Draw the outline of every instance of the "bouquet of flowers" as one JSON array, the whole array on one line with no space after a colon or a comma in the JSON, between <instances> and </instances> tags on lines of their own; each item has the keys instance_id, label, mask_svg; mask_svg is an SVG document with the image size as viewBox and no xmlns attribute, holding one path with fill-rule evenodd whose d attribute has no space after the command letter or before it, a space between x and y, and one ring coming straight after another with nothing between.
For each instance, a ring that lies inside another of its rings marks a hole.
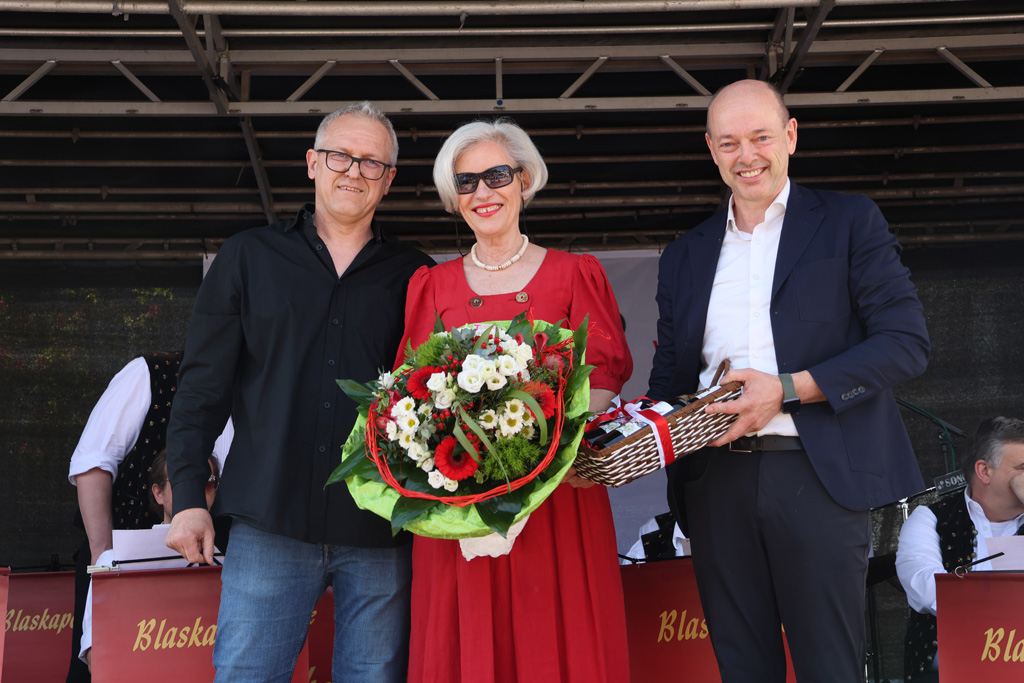
<instances>
[{"instance_id":1,"label":"bouquet of flowers","mask_svg":"<svg viewBox=\"0 0 1024 683\"><path fill-rule=\"evenodd\" d=\"M328 480L328 484L345 480L357 504L391 520L393 531L404 528L423 536L454 539L507 533L510 526L532 512L553 492L573 462L588 414L589 384L587 378L593 368L583 364L587 333L587 319L574 332L542 321L531 321L522 313L512 321L475 324L446 330L438 318L434 333L416 349L406 348L406 364L394 372L382 372L377 380L365 383L339 379L338 385L357 403L360 415L345 446L341 463Z\"/></svg>"}]
</instances>

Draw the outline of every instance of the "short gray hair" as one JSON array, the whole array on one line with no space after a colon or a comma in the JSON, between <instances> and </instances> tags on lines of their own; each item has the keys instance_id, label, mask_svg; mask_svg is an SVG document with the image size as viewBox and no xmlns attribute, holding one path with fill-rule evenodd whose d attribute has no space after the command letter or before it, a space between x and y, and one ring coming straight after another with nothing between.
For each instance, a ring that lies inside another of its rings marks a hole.
<instances>
[{"instance_id":1,"label":"short gray hair","mask_svg":"<svg viewBox=\"0 0 1024 683\"><path fill-rule=\"evenodd\" d=\"M548 170L540 153L528 135L511 118L502 117L493 121L478 120L463 125L454 131L445 141L435 161L433 172L434 183L446 210L453 214L458 212L458 195L454 178L456 161L464 153L477 144L491 142L499 145L507 152L515 166L522 166L530 178L530 184L523 192L523 206L528 205L534 195L544 187L548 179Z\"/></svg>"},{"instance_id":2,"label":"short gray hair","mask_svg":"<svg viewBox=\"0 0 1024 683\"><path fill-rule=\"evenodd\" d=\"M975 462L984 461L993 468L998 468L1002 461L1002 447L1008 443L1024 443L1024 420L1000 416L985 419L978 427L968 447L967 454L962 466L962 471L968 483L972 485L975 475Z\"/></svg>"},{"instance_id":3,"label":"short gray hair","mask_svg":"<svg viewBox=\"0 0 1024 683\"><path fill-rule=\"evenodd\" d=\"M370 102L365 101L353 102L325 116L319 125L314 139L314 149L321 149L328 128L333 121L345 115L352 115L361 117L378 123L384 127L390 139L391 150L389 162L392 167L397 164L399 146L396 133L391 122L381 110Z\"/></svg>"}]
</instances>

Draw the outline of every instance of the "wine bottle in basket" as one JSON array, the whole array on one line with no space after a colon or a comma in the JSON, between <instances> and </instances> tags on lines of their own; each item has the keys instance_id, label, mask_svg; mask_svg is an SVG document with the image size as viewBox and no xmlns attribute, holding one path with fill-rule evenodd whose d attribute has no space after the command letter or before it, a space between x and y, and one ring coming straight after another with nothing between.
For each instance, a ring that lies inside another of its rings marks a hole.
<instances>
[{"instance_id":1,"label":"wine bottle in basket","mask_svg":"<svg viewBox=\"0 0 1024 683\"><path fill-rule=\"evenodd\" d=\"M647 426L645 422L627 416L601 424L595 429L584 434L591 448L601 450L612 445ZM669 415L682 407L686 404L671 404L667 402L654 402L643 398L639 403L640 410L652 410L663 416Z\"/></svg>"}]
</instances>

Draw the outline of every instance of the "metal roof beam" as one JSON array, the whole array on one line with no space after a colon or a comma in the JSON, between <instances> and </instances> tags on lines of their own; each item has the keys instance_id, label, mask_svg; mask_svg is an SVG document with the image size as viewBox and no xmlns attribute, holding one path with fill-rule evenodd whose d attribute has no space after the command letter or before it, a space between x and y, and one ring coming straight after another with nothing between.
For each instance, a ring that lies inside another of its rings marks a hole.
<instances>
[{"instance_id":1,"label":"metal roof beam","mask_svg":"<svg viewBox=\"0 0 1024 683\"><path fill-rule=\"evenodd\" d=\"M225 94L214 80L214 72L211 64L207 59L200 40L195 30L194 19L187 16L183 10L184 0L167 0L171 14L177 23L195 64L198 68L218 114L226 114L228 107L228 101Z\"/></svg>"},{"instance_id":2,"label":"metal roof beam","mask_svg":"<svg viewBox=\"0 0 1024 683\"><path fill-rule=\"evenodd\" d=\"M870 66L874 61L884 53L884 50L879 48L873 51L858 67L836 90L837 93L845 92Z\"/></svg>"},{"instance_id":3,"label":"metal roof beam","mask_svg":"<svg viewBox=\"0 0 1024 683\"><path fill-rule=\"evenodd\" d=\"M836 0L821 0L807 26L804 30L792 54L783 68L773 76L773 81L777 83L780 91L785 95L801 67L804 60L816 38L829 12L833 9Z\"/></svg>"},{"instance_id":4,"label":"metal roof beam","mask_svg":"<svg viewBox=\"0 0 1024 683\"><path fill-rule=\"evenodd\" d=\"M438 102L439 98L407 68L397 59L388 59L387 61L415 87L429 99Z\"/></svg>"},{"instance_id":5,"label":"metal roof beam","mask_svg":"<svg viewBox=\"0 0 1024 683\"><path fill-rule=\"evenodd\" d=\"M706 88L695 78L680 65L667 55L661 55L660 59L695 90L701 95L710 96L712 93Z\"/></svg>"},{"instance_id":6,"label":"metal roof beam","mask_svg":"<svg viewBox=\"0 0 1024 683\"><path fill-rule=\"evenodd\" d=\"M588 67L586 71L577 78L575 82L566 89L559 97L561 101L569 98L608 60L608 56L600 56Z\"/></svg>"},{"instance_id":7,"label":"metal roof beam","mask_svg":"<svg viewBox=\"0 0 1024 683\"><path fill-rule=\"evenodd\" d=\"M505 99L500 107L492 100L376 100L375 104L388 114L470 114L494 111L527 113L534 112L611 111L648 111L689 109L704 110L711 97L695 96L676 96L525 99ZM950 89L897 90L824 93L789 93L784 99L789 107L815 107L985 101L1008 101L1024 99L1024 86ZM16 100L0 102L0 115L72 116L115 115L206 117L218 115L212 102L191 102L77 101L73 102ZM227 114L243 116L264 116L325 115L350 102L346 100L289 102L253 101L230 103Z\"/></svg>"},{"instance_id":8,"label":"metal roof beam","mask_svg":"<svg viewBox=\"0 0 1024 683\"><path fill-rule=\"evenodd\" d=\"M936 48L936 51L939 55L978 86L984 88L992 88L991 84L952 53L944 46Z\"/></svg>"},{"instance_id":9,"label":"metal roof beam","mask_svg":"<svg viewBox=\"0 0 1024 683\"><path fill-rule=\"evenodd\" d=\"M10 102L16 100L57 65L58 60L54 59L48 59L36 69L16 87L5 96L0 101L5 102Z\"/></svg>"},{"instance_id":10,"label":"metal roof beam","mask_svg":"<svg viewBox=\"0 0 1024 683\"><path fill-rule=\"evenodd\" d=\"M119 60L114 60L110 63L120 72L148 98L151 102L160 102L161 100L144 84Z\"/></svg>"}]
</instances>

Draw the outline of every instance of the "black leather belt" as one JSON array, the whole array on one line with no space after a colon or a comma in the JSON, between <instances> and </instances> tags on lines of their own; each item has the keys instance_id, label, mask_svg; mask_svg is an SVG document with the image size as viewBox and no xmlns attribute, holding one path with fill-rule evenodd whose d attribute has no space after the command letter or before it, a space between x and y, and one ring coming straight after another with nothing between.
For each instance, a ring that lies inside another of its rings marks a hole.
<instances>
[{"instance_id":1,"label":"black leather belt","mask_svg":"<svg viewBox=\"0 0 1024 683\"><path fill-rule=\"evenodd\" d=\"M758 437L740 437L726 446L730 451L737 452L770 451L784 451L803 450L803 446L799 437L793 436L771 435L765 435Z\"/></svg>"}]
</instances>

